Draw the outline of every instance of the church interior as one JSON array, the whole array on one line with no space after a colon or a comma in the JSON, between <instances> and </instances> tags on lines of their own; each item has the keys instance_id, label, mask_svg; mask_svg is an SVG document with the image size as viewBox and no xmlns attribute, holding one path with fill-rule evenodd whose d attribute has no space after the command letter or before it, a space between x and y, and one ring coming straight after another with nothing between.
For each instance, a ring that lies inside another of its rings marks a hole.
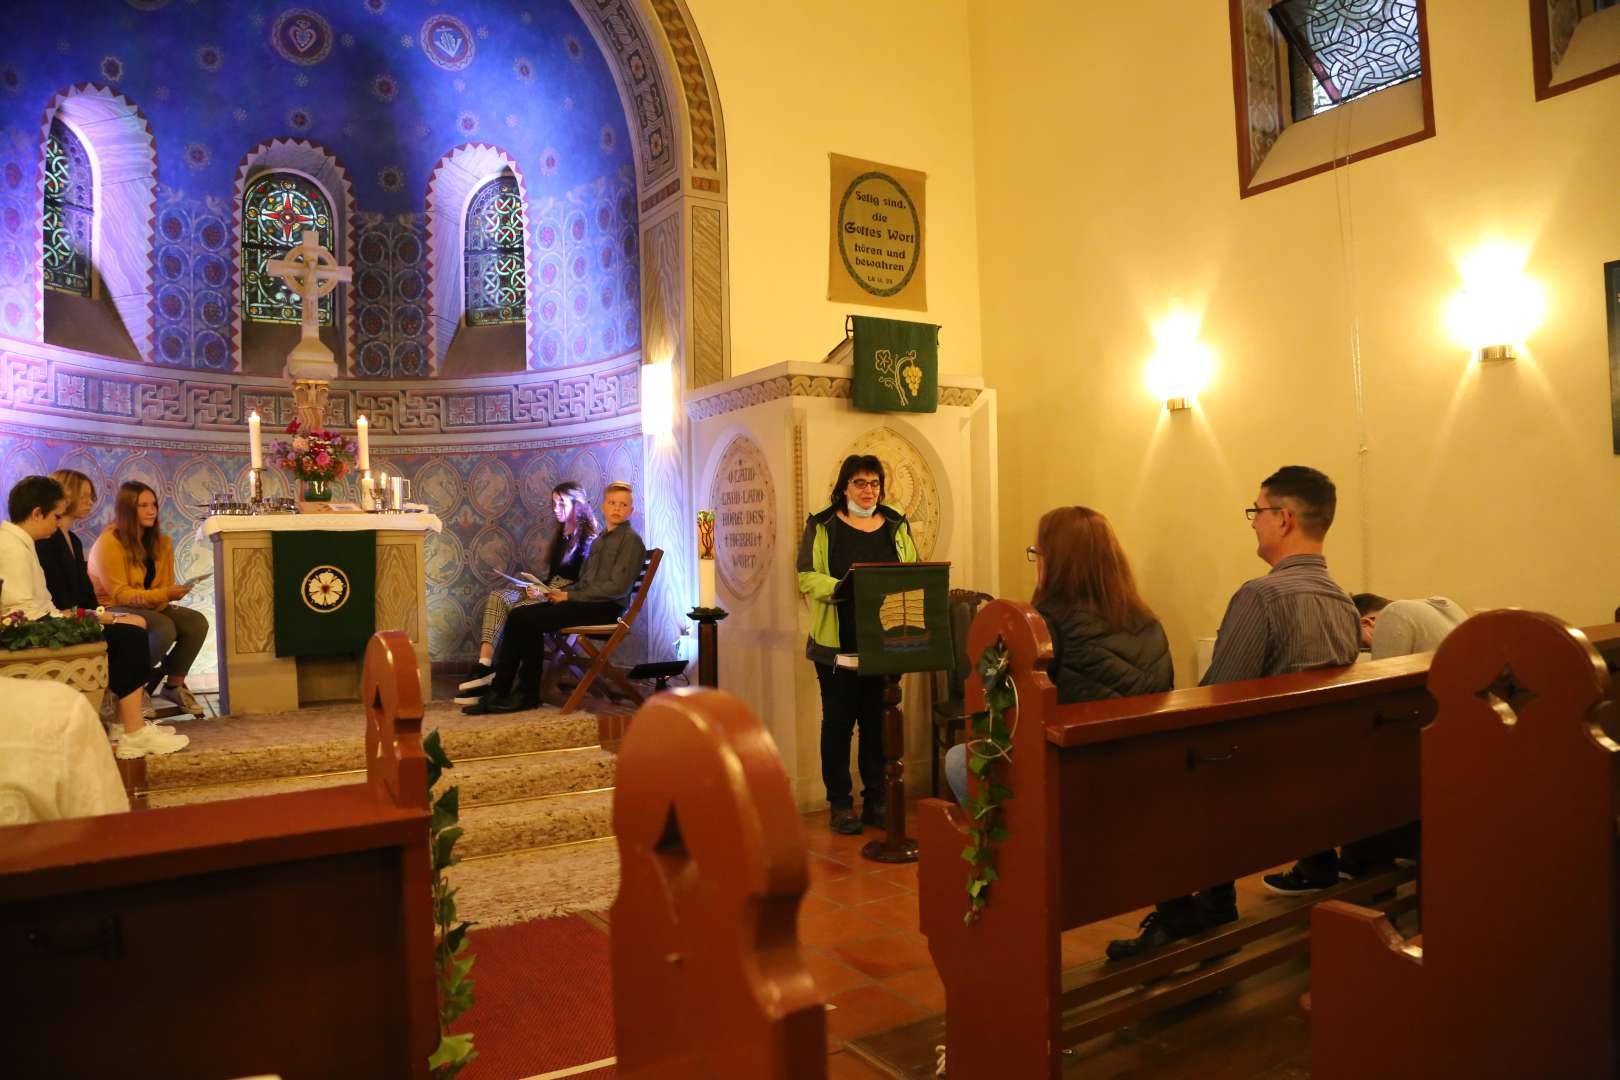
<instances>
[{"instance_id":1,"label":"church interior","mask_svg":"<svg viewBox=\"0 0 1620 1080\"><path fill-rule=\"evenodd\" d=\"M18 0L0 56L0 489L12 494L0 542L56 532L35 480L53 475L97 603L0 603L0 674L74 687L63 699L1 698L0 941L31 988L1 1025L29 1075L612 1077L1613 1076L1620 1065L1618 697L1620 495L1620 4L1612 0L1184 0L1166 20L1140 5L1033 0ZM892 691L885 729L859 705L861 809L828 777L834 678L821 618L863 605L827 594L852 563L826 560L826 535L888 538L880 561L950 564L938 579L948 672L913 664L856 679ZM1334 599L1442 598L1468 618L1443 645L1287 665L1282 629L1241 691L1200 685L1239 635L1238 591L1300 552L1331 575ZM1158 687L1065 698L1049 590L1048 511L1097 510L1168 656ZM878 290L839 248L845 156L906 193L916 224L904 283ZM926 403L863 407L861 329L844 349L851 315L925 325L938 345ZM7 665L17 625L74 606L97 606L107 641L93 693L60 657ZM1297 857L1421 821L1422 850L1281 899L1273 881ZM1239 921L1176 930L1182 957L1121 961L1113 946L1152 931L1156 901L1229 877ZM23 745L88 699L126 743L79 746L128 812L70 811L82 759ZM127 601L98 571L103 540L121 543L146 491L164 538L144 583L168 601ZM133 699L114 686L117 613L172 630ZM81 1047L82 1002L108 1016L155 984L165 992ZM947 749L970 743L971 798L951 799ZM1286 466L1330 479L1325 523L1293 479ZM855 520L869 473L876 527Z\"/></svg>"}]
</instances>

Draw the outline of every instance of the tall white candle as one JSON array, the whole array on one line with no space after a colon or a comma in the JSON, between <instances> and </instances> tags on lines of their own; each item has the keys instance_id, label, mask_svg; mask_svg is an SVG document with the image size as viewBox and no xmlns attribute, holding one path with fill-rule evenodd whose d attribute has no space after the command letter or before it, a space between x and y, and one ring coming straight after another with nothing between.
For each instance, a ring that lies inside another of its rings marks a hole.
<instances>
[{"instance_id":1,"label":"tall white candle","mask_svg":"<svg viewBox=\"0 0 1620 1080\"><path fill-rule=\"evenodd\" d=\"M699 597L698 608L716 608L716 562L712 559L699 559Z\"/></svg>"},{"instance_id":2,"label":"tall white candle","mask_svg":"<svg viewBox=\"0 0 1620 1080\"><path fill-rule=\"evenodd\" d=\"M370 470L369 451L369 424L366 416L360 415L357 422L358 434L358 458L357 467L360 472L365 472Z\"/></svg>"},{"instance_id":3,"label":"tall white candle","mask_svg":"<svg viewBox=\"0 0 1620 1080\"><path fill-rule=\"evenodd\" d=\"M250 464L252 469L259 469L263 467L261 438L261 421L256 411L251 413L248 419L250 442Z\"/></svg>"}]
</instances>

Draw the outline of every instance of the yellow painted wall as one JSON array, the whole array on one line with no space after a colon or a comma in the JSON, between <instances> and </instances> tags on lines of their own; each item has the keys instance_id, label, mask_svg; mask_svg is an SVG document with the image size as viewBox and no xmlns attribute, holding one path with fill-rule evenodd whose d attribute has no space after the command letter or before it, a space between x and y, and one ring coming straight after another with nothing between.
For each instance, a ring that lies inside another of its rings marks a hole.
<instances>
[{"instance_id":1,"label":"yellow painted wall","mask_svg":"<svg viewBox=\"0 0 1620 1080\"><path fill-rule=\"evenodd\" d=\"M975 0L970 9L984 371L1001 395L1003 591L1026 596L1033 580L1021 555L1043 510L1067 502L1091 504L1115 520L1146 592L1171 634L1181 683L1191 680L1195 637L1213 634L1232 589L1263 571L1242 513L1266 473L1288 462L1320 466L1340 484L1339 518L1328 539L1328 564L1343 585L1399 597L1446 594L1471 607L1515 605L1547 609L1578 623L1607 622L1620 598L1620 459L1611 452L1602 263L1620 258L1620 78L1537 104L1533 99L1528 18L1523 0L1430 0L1428 20L1438 137L1246 200L1238 199L1227 4L1206 0L1146 25L1137 6L1050 0ZM1489 237L1530 245L1529 271L1546 288L1550 307L1527 360L1480 368L1445 333L1442 311L1458 287L1457 259ZM1204 314L1202 339L1217 352L1216 376L1195 412L1168 415L1142 386L1153 322L1179 302ZM1366 456L1359 464L1351 340L1358 329L1366 406Z\"/></svg>"},{"instance_id":2,"label":"yellow painted wall","mask_svg":"<svg viewBox=\"0 0 1620 1080\"><path fill-rule=\"evenodd\" d=\"M736 375L785 360L817 360L841 340L846 313L873 313L942 324L941 365L946 372L976 374L981 371L977 224L966 0L816 0L812 3L751 0L689 0L689 8L711 61L727 138L732 371ZM827 301L829 154L833 151L926 172L928 310L917 311L860 307Z\"/></svg>"}]
</instances>

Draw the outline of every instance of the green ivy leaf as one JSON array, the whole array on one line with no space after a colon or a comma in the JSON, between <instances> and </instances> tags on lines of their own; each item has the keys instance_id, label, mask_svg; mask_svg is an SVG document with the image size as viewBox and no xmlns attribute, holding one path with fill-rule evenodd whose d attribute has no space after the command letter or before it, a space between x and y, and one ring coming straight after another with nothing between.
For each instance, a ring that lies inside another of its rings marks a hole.
<instances>
[{"instance_id":1,"label":"green ivy leaf","mask_svg":"<svg viewBox=\"0 0 1620 1080\"><path fill-rule=\"evenodd\" d=\"M985 867L982 873L982 878L985 884L987 885L999 879L999 876L993 867Z\"/></svg>"},{"instance_id":2,"label":"green ivy leaf","mask_svg":"<svg viewBox=\"0 0 1620 1080\"><path fill-rule=\"evenodd\" d=\"M969 897L978 898L985 884L984 879L974 879L969 882L968 888Z\"/></svg>"},{"instance_id":3,"label":"green ivy leaf","mask_svg":"<svg viewBox=\"0 0 1620 1080\"><path fill-rule=\"evenodd\" d=\"M438 1046L429 1060L429 1067L435 1070L453 1065L458 1067L471 1060L473 1053L473 1035L469 1034L441 1036Z\"/></svg>"},{"instance_id":4,"label":"green ivy leaf","mask_svg":"<svg viewBox=\"0 0 1620 1080\"><path fill-rule=\"evenodd\" d=\"M982 778L989 771L992 759L970 751L969 757L968 768L971 774Z\"/></svg>"},{"instance_id":5,"label":"green ivy leaf","mask_svg":"<svg viewBox=\"0 0 1620 1080\"><path fill-rule=\"evenodd\" d=\"M432 850L432 868L435 872L454 864L452 853L453 846L463 833L463 829L457 826L444 830L433 837Z\"/></svg>"},{"instance_id":6,"label":"green ivy leaf","mask_svg":"<svg viewBox=\"0 0 1620 1080\"><path fill-rule=\"evenodd\" d=\"M973 845L970 845L963 848L961 854L961 858L965 861L972 863L977 862L979 848Z\"/></svg>"},{"instance_id":7,"label":"green ivy leaf","mask_svg":"<svg viewBox=\"0 0 1620 1080\"><path fill-rule=\"evenodd\" d=\"M1012 790L1004 785L995 783L990 783L988 797L991 802L1000 803L1011 800L1013 796Z\"/></svg>"},{"instance_id":8,"label":"green ivy leaf","mask_svg":"<svg viewBox=\"0 0 1620 1080\"><path fill-rule=\"evenodd\" d=\"M989 829L989 839L993 842L1005 842L1009 835L1008 831L1005 827L997 826Z\"/></svg>"},{"instance_id":9,"label":"green ivy leaf","mask_svg":"<svg viewBox=\"0 0 1620 1080\"><path fill-rule=\"evenodd\" d=\"M459 819L459 785L450 787L433 803L430 831L435 834L457 823Z\"/></svg>"}]
</instances>

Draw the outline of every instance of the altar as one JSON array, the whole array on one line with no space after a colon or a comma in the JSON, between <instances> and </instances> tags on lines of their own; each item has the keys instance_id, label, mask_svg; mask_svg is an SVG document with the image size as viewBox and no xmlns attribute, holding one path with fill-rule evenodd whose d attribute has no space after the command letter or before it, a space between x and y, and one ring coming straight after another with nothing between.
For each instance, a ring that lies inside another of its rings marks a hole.
<instances>
[{"instance_id":1,"label":"altar","mask_svg":"<svg viewBox=\"0 0 1620 1080\"><path fill-rule=\"evenodd\" d=\"M222 713L257 713L287 711L322 702L355 701L359 696L364 649L335 653L307 630L278 633L276 568L273 553L277 536L371 533L375 541L373 580L349 584L340 567L312 567L296 584L308 597L311 611L340 608L349 597L371 593L374 630L403 630L414 644L423 699L431 698L424 553L426 533L442 531L441 519L430 513L327 512L207 517L198 530L212 542L215 583L215 624Z\"/></svg>"}]
</instances>

